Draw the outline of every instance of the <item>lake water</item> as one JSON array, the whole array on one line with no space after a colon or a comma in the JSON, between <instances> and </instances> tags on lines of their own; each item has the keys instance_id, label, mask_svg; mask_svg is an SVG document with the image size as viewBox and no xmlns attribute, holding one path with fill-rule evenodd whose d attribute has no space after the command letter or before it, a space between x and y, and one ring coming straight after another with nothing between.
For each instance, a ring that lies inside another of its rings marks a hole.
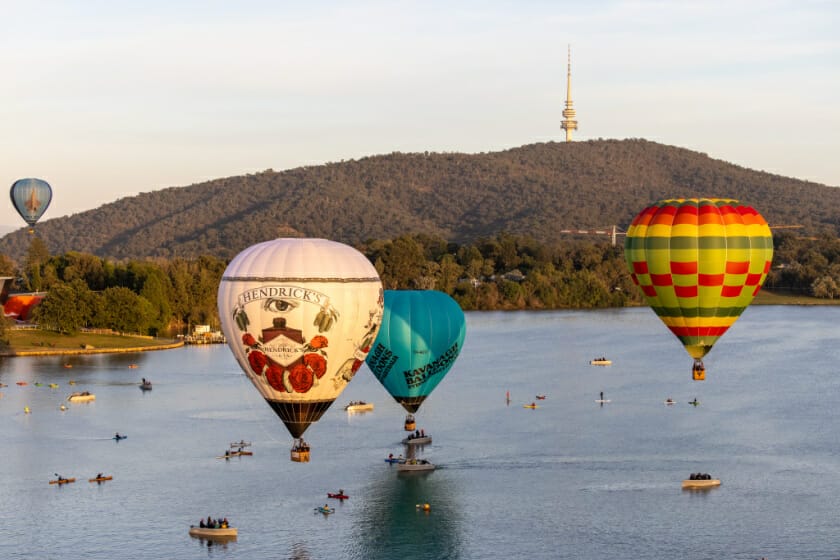
<instances>
[{"instance_id":1,"label":"lake water","mask_svg":"<svg viewBox=\"0 0 840 560\"><path fill-rule=\"evenodd\" d=\"M364 366L336 403L305 435L313 447L311 464L291 463L286 429L243 376L226 346L194 347L136 354L3 359L0 363L2 443L0 466L0 558L85 559L257 558L458 559L508 558L629 559L827 559L840 557L840 453L840 419L833 404L840 388L840 307L753 307L749 309L706 358L707 381L690 380L691 359L649 309L596 311L469 313L466 344L452 371L418 411L418 423L434 440L418 453L440 467L430 474L403 476L382 460L388 453L401 454L403 412ZM223 546L188 537L188 527L207 515L228 517L239 530L238 539ZM682 491L680 482L692 472L708 472L724 481L721 487L705 492ZM254 456L218 461L230 441L252 440ZM58 407L73 389L95 392L96 402ZM348 416L341 408L352 399L374 402L374 412ZM343 488L351 498L343 503L326 499L326 492ZM587 361L602 354L614 360L611 367L591 367ZM98 472L113 474L114 480L97 486L86 481ZM57 473L78 481L61 487L47 484ZM326 518L312 510L328 501L338 512ZM548 395L537 410L523 409L539 392ZM136 385L142 376L153 380L154 390L142 393ZM129 435L123 442L111 439L116 431ZM611 403L597 405L600 390ZM415 508L429 502L428 514Z\"/></svg>"}]
</instances>

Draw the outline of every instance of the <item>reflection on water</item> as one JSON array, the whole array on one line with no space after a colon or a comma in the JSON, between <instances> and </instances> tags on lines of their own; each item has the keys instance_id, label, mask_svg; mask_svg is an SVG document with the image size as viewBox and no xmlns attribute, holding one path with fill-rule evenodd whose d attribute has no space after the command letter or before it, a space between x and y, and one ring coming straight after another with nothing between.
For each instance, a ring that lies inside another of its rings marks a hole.
<instances>
[{"instance_id":1,"label":"reflection on water","mask_svg":"<svg viewBox=\"0 0 840 560\"><path fill-rule=\"evenodd\" d=\"M363 510L354 523L354 537L351 552L353 558L389 559L398 558L427 559L461 558L460 545L462 538L460 531L459 493L447 481L445 473L439 471L423 473L395 473L395 467L390 467L374 475L369 484L375 486L375 495L365 503ZM417 505L430 504L430 511L426 512Z\"/></svg>"}]
</instances>

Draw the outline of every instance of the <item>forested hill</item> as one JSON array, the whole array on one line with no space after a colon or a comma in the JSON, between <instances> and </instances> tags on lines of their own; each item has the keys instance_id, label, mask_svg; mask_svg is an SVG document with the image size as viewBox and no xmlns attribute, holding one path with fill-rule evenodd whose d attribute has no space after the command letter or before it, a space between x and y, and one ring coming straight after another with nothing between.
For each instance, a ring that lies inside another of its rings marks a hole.
<instances>
[{"instance_id":1,"label":"forested hill","mask_svg":"<svg viewBox=\"0 0 840 560\"><path fill-rule=\"evenodd\" d=\"M748 169L681 148L640 140L600 140L583 142L534 144L499 152L474 154L450 153L396 153L277 172L273 170L182 187L175 187L118 200L93 210L40 223L36 230L53 255L76 251L113 259L210 255L227 259L253 243L281 236L297 235L328 238L349 243L372 239L392 239L403 234L424 233L463 243L505 232L528 235L542 241L561 239L560 229L605 227L614 224L625 229L634 215L652 201L672 197L732 197L757 208L771 224L803 224L805 233L837 235L840 224L840 189ZM0 251L19 261L29 248L30 237L23 228L0 239ZM73 194L57 190L55 203Z\"/></svg>"}]
</instances>

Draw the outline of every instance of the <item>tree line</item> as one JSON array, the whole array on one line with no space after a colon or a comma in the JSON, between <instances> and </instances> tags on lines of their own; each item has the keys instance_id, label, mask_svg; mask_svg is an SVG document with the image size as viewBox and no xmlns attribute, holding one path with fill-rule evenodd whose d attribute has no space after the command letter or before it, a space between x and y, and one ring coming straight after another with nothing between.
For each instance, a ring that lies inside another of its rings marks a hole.
<instances>
[{"instance_id":1,"label":"tree line","mask_svg":"<svg viewBox=\"0 0 840 560\"><path fill-rule=\"evenodd\" d=\"M644 303L638 289L634 286L624 263L623 249L603 242L571 238L560 243L542 243L531 237L504 233L472 243L458 244L433 235L405 235L389 240L369 240L356 246L375 266L386 289L435 289L451 295L464 310L582 309L633 306ZM128 260L118 262L77 251L51 256L42 241L34 236L24 262L19 266L6 256L0 255L0 274L16 277L17 291L47 292L32 318L41 328L72 334L86 328L166 336L188 332L190 325L208 324L218 329L217 288L228 262L216 257ZM785 234L775 236L774 263L764 288L831 299L840 298L840 240L832 237L806 238Z\"/></svg>"}]
</instances>

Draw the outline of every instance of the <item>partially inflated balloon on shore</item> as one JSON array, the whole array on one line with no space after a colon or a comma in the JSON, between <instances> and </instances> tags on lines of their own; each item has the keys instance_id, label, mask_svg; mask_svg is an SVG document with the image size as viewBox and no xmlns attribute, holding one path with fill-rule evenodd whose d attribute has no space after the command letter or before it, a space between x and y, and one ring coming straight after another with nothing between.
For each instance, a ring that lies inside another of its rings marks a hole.
<instances>
[{"instance_id":1,"label":"partially inflated balloon on shore","mask_svg":"<svg viewBox=\"0 0 840 560\"><path fill-rule=\"evenodd\" d=\"M703 379L706 373L701 360L748 306L760 289L770 269L773 252L772 234L766 221L756 210L733 199L690 198L662 200L646 208L636 216L628 229L625 244L625 259L633 280L642 290L648 304L685 347L689 355L695 359L694 379Z\"/></svg>"},{"instance_id":2,"label":"partially inflated balloon on shore","mask_svg":"<svg viewBox=\"0 0 840 560\"><path fill-rule=\"evenodd\" d=\"M447 294L437 291L397 291L387 290L384 295L384 310L381 328L365 361L375 376L394 399L410 413L414 413L444 377L453 365L463 347L466 331L465 315L458 304Z\"/></svg>"},{"instance_id":3,"label":"partially inflated balloon on shore","mask_svg":"<svg viewBox=\"0 0 840 560\"><path fill-rule=\"evenodd\" d=\"M17 211L29 226L31 231L35 224L47 209L51 201L52 195L52 190L50 186L47 182L40 179L30 178L25 178L14 182L10 190L10 197L13 205Z\"/></svg>"},{"instance_id":4,"label":"partially inflated balloon on shore","mask_svg":"<svg viewBox=\"0 0 840 560\"><path fill-rule=\"evenodd\" d=\"M240 366L263 397L282 420L293 437L300 438L309 425L317 421L343 390L363 362L380 326L383 306L383 290L377 271L365 256L347 245L323 239L283 238L251 246L235 257L224 272L218 291L218 306L224 335Z\"/></svg>"}]
</instances>

